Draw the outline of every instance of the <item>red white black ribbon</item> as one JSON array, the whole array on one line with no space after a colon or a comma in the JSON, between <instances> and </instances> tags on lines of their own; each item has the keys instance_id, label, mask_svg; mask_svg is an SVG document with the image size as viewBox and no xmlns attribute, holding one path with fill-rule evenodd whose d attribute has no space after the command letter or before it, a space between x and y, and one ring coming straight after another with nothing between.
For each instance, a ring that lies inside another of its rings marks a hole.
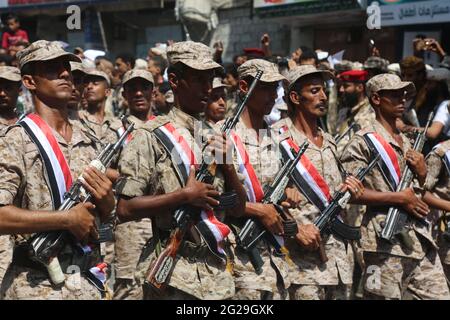
<instances>
[{"instance_id":1,"label":"red white black ribbon","mask_svg":"<svg viewBox=\"0 0 450 320\"><path fill-rule=\"evenodd\" d=\"M381 161L378 162L378 165L384 177L390 185L392 191L396 190L401 178L401 172L399 163L397 155L394 150L392 146L383 138L379 134L375 133L368 133L364 135L365 142L369 145L370 149L374 151L379 153L381 157Z\"/></svg>"},{"instance_id":2,"label":"red white black ribbon","mask_svg":"<svg viewBox=\"0 0 450 320\"><path fill-rule=\"evenodd\" d=\"M123 144L123 145L127 145L132 139L133 137L131 132L124 141ZM126 130L122 125L117 131L118 136L121 137L122 135ZM147 121L150 121L154 119L156 117L152 115L153 116L149 116Z\"/></svg>"},{"instance_id":3,"label":"red white black ribbon","mask_svg":"<svg viewBox=\"0 0 450 320\"><path fill-rule=\"evenodd\" d=\"M66 191L70 189L73 180L69 166L50 127L39 115L34 113L28 115L19 122L36 146L43 161L49 184L49 188L51 193L54 209L57 209L61 204L64 198Z\"/></svg>"},{"instance_id":4,"label":"red white black ribbon","mask_svg":"<svg viewBox=\"0 0 450 320\"><path fill-rule=\"evenodd\" d=\"M247 197L249 202L261 202L264 196L263 189L254 169L250 162L250 160L247 151L238 135L233 131L231 134L232 140L236 150L237 158L239 166L238 172L244 175L245 179L244 183L246 187L247 193Z\"/></svg>"},{"instance_id":5,"label":"red white black ribbon","mask_svg":"<svg viewBox=\"0 0 450 320\"><path fill-rule=\"evenodd\" d=\"M95 266L89 269L87 273L87 279L91 281L98 289L102 291L106 291L106 273L108 266L106 263L100 263Z\"/></svg>"},{"instance_id":6,"label":"red white black ribbon","mask_svg":"<svg viewBox=\"0 0 450 320\"><path fill-rule=\"evenodd\" d=\"M295 170L294 170L292 179L296 186L305 196L305 197L321 211L323 211L328 205L330 203L331 197L330 189L324 178L322 177L317 169L304 153L298 163ZM281 141L281 150L284 161L295 158L291 151L291 149L299 153L300 147L295 143L291 137L289 137ZM284 126L280 129L280 134L288 131L288 127Z\"/></svg>"},{"instance_id":7,"label":"red white black ribbon","mask_svg":"<svg viewBox=\"0 0 450 320\"><path fill-rule=\"evenodd\" d=\"M184 182L186 182L190 172L191 165L198 165L195 155L188 143L183 136L179 134L175 127L170 123L168 123L158 128L154 132L167 151L170 152L173 162L177 162L177 160L181 160L181 163L174 163L180 169ZM226 254L223 248L224 241L230 232L231 231L227 225L219 221L215 216L213 210L206 211L202 211L200 215L200 220L195 226L208 246L212 253L221 258L226 259Z\"/></svg>"}]
</instances>

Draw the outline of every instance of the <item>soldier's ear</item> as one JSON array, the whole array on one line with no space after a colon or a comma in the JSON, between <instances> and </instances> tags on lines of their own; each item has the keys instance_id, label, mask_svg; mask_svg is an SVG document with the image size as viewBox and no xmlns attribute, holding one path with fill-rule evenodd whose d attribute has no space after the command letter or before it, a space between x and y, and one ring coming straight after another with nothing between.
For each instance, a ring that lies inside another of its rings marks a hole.
<instances>
[{"instance_id":1,"label":"soldier's ear","mask_svg":"<svg viewBox=\"0 0 450 320\"><path fill-rule=\"evenodd\" d=\"M179 80L176 74L175 73L171 73L169 74L168 75L168 81L172 89L172 90L176 90L178 86L178 82Z\"/></svg>"},{"instance_id":2,"label":"soldier's ear","mask_svg":"<svg viewBox=\"0 0 450 320\"><path fill-rule=\"evenodd\" d=\"M22 78L22 82L25 88L26 88L30 91L32 91L36 89L36 84L34 79L32 75L23 75Z\"/></svg>"},{"instance_id":3,"label":"soldier's ear","mask_svg":"<svg viewBox=\"0 0 450 320\"><path fill-rule=\"evenodd\" d=\"M294 91L296 90L292 90L289 92L289 96L290 102L291 102L295 105L299 105L300 103L301 97L298 92Z\"/></svg>"},{"instance_id":4,"label":"soldier's ear","mask_svg":"<svg viewBox=\"0 0 450 320\"><path fill-rule=\"evenodd\" d=\"M111 93L111 89L109 86L105 91L107 97L109 97Z\"/></svg>"},{"instance_id":5,"label":"soldier's ear","mask_svg":"<svg viewBox=\"0 0 450 320\"><path fill-rule=\"evenodd\" d=\"M381 102L381 100L380 96L376 93L374 94L372 94L371 98L370 96L370 101L373 106L379 106Z\"/></svg>"},{"instance_id":6,"label":"soldier's ear","mask_svg":"<svg viewBox=\"0 0 450 320\"><path fill-rule=\"evenodd\" d=\"M356 86L356 89L358 93L364 92L364 85L362 83L358 83Z\"/></svg>"},{"instance_id":7,"label":"soldier's ear","mask_svg":"<svg viewBox=\"0 0 450 320\"><path fill-rule=\"evenodd\" d=\"M249 88L248 83L244 80L239 80L238 84L239 88L239 91L245 94L248 92Z\"/></svg>"}]
</instances>

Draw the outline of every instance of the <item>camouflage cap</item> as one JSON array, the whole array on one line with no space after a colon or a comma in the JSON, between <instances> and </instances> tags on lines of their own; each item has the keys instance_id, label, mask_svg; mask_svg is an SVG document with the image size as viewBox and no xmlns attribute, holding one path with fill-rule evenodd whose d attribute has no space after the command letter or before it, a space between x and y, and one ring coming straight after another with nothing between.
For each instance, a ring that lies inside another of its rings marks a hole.
<instances>
[{"instance_id":1,"label":"camouflage cap","mask_svg":"<svg viewBox=\"0 0 450 320\"><path fill-rule=\"evenodd\" d=\"M389 64L389 61L380 57L372 56L373 57L369 57L364 63L364 69L378 69L384 71L382 72L387 72L387 68Z\"/></svg>"},{"instance_id":2,"label":"camouflage cap","mask_svg":"<svg viewBox=\"0 0 450 320\"><path fill-rule=\"evenodd\" d=\"M178 42L172 45L167 48L167 58L170 65L174 65L179 62L180 62L196 70L209 70L213 69L222 68L222 66L214 61L213 61L212 57L212 53L211 49L207 46L201 43L190 41L186 41L182 42Z\"/></svg>"},{"instance_id":3,"label":"camouflage cap","mask_svg":"<svg viewBox=\"0 0 450 320\"><path fill-rule=\"evenodd\" d=\"M153 76L149 71L141 69L133 69L128 71L124 74L124 76L122 82L123 85L125 85L125 83L135 78L140 78L145 80L149 82L153 85L154 85L154 80Z\"/></svg>"},{"instance_id":4,"label":"camouflage cap","mask_svg":"<svg viewBox=\"0 0 450 320\"><path fill-rule=\"evenodd\" d=\"M287 79L289 81L289 85L288 88L291 89L294 84L300 79L305 76L315 74L321 76L326 81L334 78L333 74L330 72L326 70L318 70L315 66L311 65L301 65L295 67L289 71Z\"/></svg>"},{"instance_id":5,"label":"camouflage cap","mask_svg":"<svg viewBox=\"0 0 450 320\"><path fill-rule=\"evenodd\" d=\"M22 69L24 65L30 62L35 61L46 61L51 60L62 57L66 57L70 61L82 62L80 58L74 54L67 52L62 48L60 44L56 42L52 42L45 40L39 40L34 42L24 49L18 52L16 56L19 64L19 68Z\"/></svg>"},{"instance_id":6,"label":"camouflage cap","mask_svg":"<svg viewBox=\"0 0 450 320\"><path fill-rule=\"evenodd\" d=\"M334 65L334 69L335 69L337 73L342 73L340 72L348 71L353 69L353 62L352 62L348 60L342 60Z\"/></svg>"},{"instance_id":7,"label":"camouflage cap","mask_svg":"<svg viewBox=\"0 0 450 320\"><path fill-rule=\"evenodd\" d=\"M213 80L212 89L221 88L225 88L230 87L222 82L222 78L218 77L215 77Z\"/></svg>"},{"instance_id":8,"label":"camouflage cap","mask_svg":"<svg viewBox=\"0 0 450 320\"><path fill-rule=\"evenodd\" d=\"M381 90L396 90L403 89L407 91L407 95L410 96L414 95L416 91L414 84L412 82L402 81L399 76L393 74L386 73L380 74L373 77L366 83L366 93L369 98L375 93Z\"/></svg>"},{"instance_id":9,"label":"camouflage cap","mask_svg":"<svg viewBox=\"0 0 450 320\"><path fill-rule=\"evenodd\" d=\"M0 69L0 78L3 79L14 82L18 82L21 81L21 74L19 69L15 67L7 66L1 66Z\"/></svg>"},{"instance_id":10,"label":"camouflage cap","mask_svg":"<svg viewBox=\"0 0 450 320\"><path fill-rule=\"evenodd\" d=\"M109 87L111 84L109 76L104 72L96 69L85 69L85 73L87 76L100 77L104 79L105 79L108 84Z\"/></svg>"},{"instance_id":11,"label":"camouflage cap","mask_svg":"<svg viewBox=\"0 0 450 320\"><path fill-rule=\"evenodd\" d=\"M285 77L280 74L277 65L266 60L260 59L253 59L245 62L237 69L239 78L241 79L248 76L255 77L259 70L264 71L261 79L262 82L276 82L281 80L285 80Z\"/></svg>"},{"instance_id":12,"label":"camouflage cap","mask_svg":"<svg viewBox=\"0 0 450 320\"><path fill-rule=\"evenodd\" d=\"M83 73L86 73L85 69L82 63L78 62L70 61L71 70L72 72L77 71L79 71Z\"/></svg>"}]
</instances>

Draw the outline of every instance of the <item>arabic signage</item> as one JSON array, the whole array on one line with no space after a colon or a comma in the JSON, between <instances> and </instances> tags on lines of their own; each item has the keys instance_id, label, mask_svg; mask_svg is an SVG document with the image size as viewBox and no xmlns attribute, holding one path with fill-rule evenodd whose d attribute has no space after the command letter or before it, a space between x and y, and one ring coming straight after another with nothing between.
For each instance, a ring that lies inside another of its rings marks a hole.
<instances>
[{"instance_id":1,"label":"arabic signage","mask_svg":"<svg viewBox=\"0 0 450 320\"><path fill-rule=\"evenodd\" d=\"M357 0L253 0L254 9L258 16L263 17L286 16L290 16L310 14L351 9L360 9L360 7Z\"/></svg>"},{"instance_id":2,"label":"arabic signage","mask_svg":"<svg viewBox=\"0 0 450 320\"><path fill-rule=\"evenodd\" d=\"M19 8L27 8L47 6L58 6L74 4L90 3L101 2L107 2L107 0L78 0L74 1L66 0L0 0L0 8L4 8L6 7L14 9Z\"/></svg>"},{"instance_id":3,"label":"arabic signage","mask_svg":"<svg viewBox=\"0 0 450 320\"><path fill-rule=\"evenodd\" d=\"M280 6L297 3L306 2L317 2L317 0L254 0L254 8L266 8L271 7Z\"/></svg>"},{"instance_id":4,"label":"arabic signage","mask_svg":"<svg viewBox=\"0 0 450 320\"><path fill-rule=\"evenodd\" d=\"M381 26L387 26L419 24L450 22L450 1L446 0L412 1L394 1L377 1L380 5L381 11ZM372 4L376 1L370 1Z\"/></svg>"}]
</instances>

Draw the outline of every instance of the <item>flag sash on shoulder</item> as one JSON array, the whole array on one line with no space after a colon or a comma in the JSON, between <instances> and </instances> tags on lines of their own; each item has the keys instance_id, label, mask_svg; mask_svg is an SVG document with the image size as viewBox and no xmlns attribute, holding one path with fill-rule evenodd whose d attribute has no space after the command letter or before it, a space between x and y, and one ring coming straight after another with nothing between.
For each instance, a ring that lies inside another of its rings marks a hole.
<instances>
[{"instance_id":1,"label":"flag sash on shoulder","mask_svg":"<svg viewBox=\"0 0 450 320\"><path fill-rule=\"evenodd\" d=\"M133 136L131 132L124 141L123 144L124 145L126 145L132 140ZM125 129L122 125L117 131L118 136L120 137L125 131ZM153 115L148 117L148 121L150 121L154 119L156 117L154 116Z\"/></svg>"},{"instance_id":2,"label":"flag sash on shoulder","mask_svg":"<svg viewBox=\"0 0 450 320\"><path fill-rule=\"evenodd\" d=\"M293 175L293 180L296 186L301 190L305 197L321 211L323 211L328 205L330 203L331 197L330 189L324 178L322 177L317 169L307 157L306 155L303 155L297 165ZM297 153L300 149L290 136L281 142L281 150L283 158L286 160L295 158L291 151L292 147ZM289 129L285 126L280 129L280 134L285 132Z\"/></svg>"},{"instance_id":3,"label":"flag sash on shoulder","mask_svg":"<svg viewBox=\"0 0 450 320\"><path fill-rule=\"evenodd\" d=\"M69 190L72 184L72 177L70 169L63 153L60 148L57 140L48 124L38 115L34 113L26 116L19 122L31 139L36 145L42 159L49 182L49 187L53 202L54 209L58 208L64 200L64 196L67 190Z\"/></svg>"},{"instance_id":4,"label":"flag sash on shoulder","mask_svg":"<svg viewBox=\"0 0 450 320\"><path fill-rule=\"evenodd\" d=\"M401 174L399 162L396 154L394 150L390 144L377 133L368 133L364 135L366 143L374 150L379 153L381 157L381 161L378 162L378 165L383 175L389 184L392 191L396 191L396 190L401 178Z\"/></svg>"},{"instance_id":5,"label":"flag sash on shoulder","mask_svg":"<svg viewBox=\"0 0 450 320\"><path fill-rule=\"evenodd\" d=\"M239 173L243 174L245 178L244 184L245 184L247 191L248 202L261 202L264 196L263 189L254 169L250 162L250 159L246 149L238 135L233 131L231 134L232 140L235 147L236 152L239 166Z\"/></svg>"},{"instance_id":6,"label":"flag sash on shoulder","mask_svg":"<svg viewBox=\"0 0 450 320\"><path fill-rule=\"evenodd\" d=\"M156 129L155 132L161 143L166 144L165 149L171 152L172 161L177 161L174 158L174 153L175 151L182 163L181 167L186 171L181 173L185 183L190 172L191 165L198 165L195 155L188 143L183 136L179 134L175 127L170 123L168 123ZM199 232L212 253L223 259L227 257L223 247L225 239L231 231L227 225L219 221L215 216L213 210L203 210L200 215L200 219L195 227ZM175 162L173 166L178 166Z\"/></svg>"}]
</instances>

